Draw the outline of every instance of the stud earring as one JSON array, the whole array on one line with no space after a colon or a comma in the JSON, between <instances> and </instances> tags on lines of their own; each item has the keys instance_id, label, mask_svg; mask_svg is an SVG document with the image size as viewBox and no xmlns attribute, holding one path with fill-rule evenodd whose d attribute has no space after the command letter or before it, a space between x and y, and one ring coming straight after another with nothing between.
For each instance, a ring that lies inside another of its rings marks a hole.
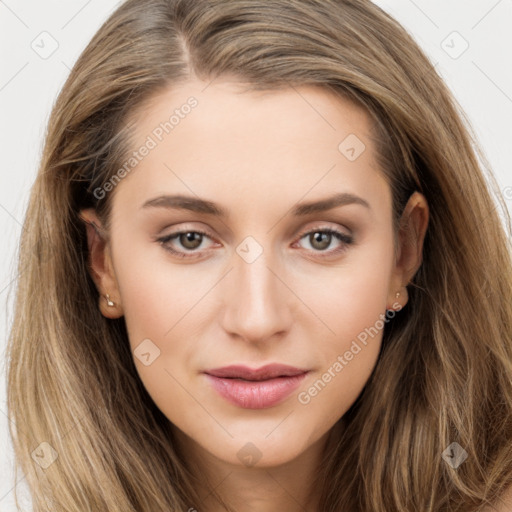
<instances>
[{"instance_id":1,"label":"stud earring","mask_svg":"<svg viewBox=\"0 0 512 512\"><path fill-rule=\"evenodd\" d=\"M106 297L107 305L110 307L114 307L115 305L115 304L110 298L109 294L106 294L105 297Z\"/></svg>"},{"instance_id":2,"label":"stud earring","mask_svg":"<svg viewBox=\"0 0 512 512\"><path fill-rule=\"evenodd\" d=\"M398 299L400 297L401 293L399 292L396 293L396 298Z\"/></svg>"}]
</instances>

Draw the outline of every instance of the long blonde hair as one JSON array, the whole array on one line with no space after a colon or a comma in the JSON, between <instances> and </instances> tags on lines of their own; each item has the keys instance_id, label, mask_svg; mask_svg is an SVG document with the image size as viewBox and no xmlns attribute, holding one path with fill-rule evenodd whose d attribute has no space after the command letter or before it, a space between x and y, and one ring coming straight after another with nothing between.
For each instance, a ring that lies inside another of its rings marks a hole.
<instances>
[{"instance_id":1,"label":"long blonde hair","mask_svg":"<svg viewBox=\"0 0 512 512\"><path fill-rule=\"evenodd\" d=\"M510 219L502 197L464 113L422 51L402 26L369 0L128 0L105 22L75 64L51 113L40 169L32 191L21 238L18 287L8 349L8 404L14 450L30 489L35 512L127 512L186 511L199 504L193 475L172 436L167 419L152 401L137 375L123 318L109 321L98 311L98 292L88 272L85 230L77 211L93 206L108 227L111 193L99 200L92 192L112 178L131 148L127 119L159 90L187 80L193 74L205 80L234 75L251 88L268 90L307 84L320 86L362 105L374 120L380 166L391 187L396 222L409 195L417 189L427 197L431 213L421 267L410 286L410 302L386 327L378 364L361 395L342 419L345 427L325 455L317 483L322 486L321 511L427 512L470 511L495 500L512 481L512 267L510 249L498 206L510 232ZM454 441L469 454L456 470L444 461L441 454ZM45 468L36 463L38 450L57 460Z\"/></svg>"}]
</instances>

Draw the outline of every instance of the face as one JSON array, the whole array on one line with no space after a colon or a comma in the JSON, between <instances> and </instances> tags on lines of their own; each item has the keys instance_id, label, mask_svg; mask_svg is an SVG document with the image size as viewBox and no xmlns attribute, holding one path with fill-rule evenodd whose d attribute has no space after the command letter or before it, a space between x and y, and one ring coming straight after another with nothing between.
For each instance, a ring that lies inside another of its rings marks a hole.
<instances>
[{"instance_id":1,"label":"face","mask_svg":"<svg viewBox=\"0 0 512 512\"><path fill-rule=\"evenodd\" d=\"M294 459L323 438L355 401L375 368L387 310L402 308L406 296L396 299L396 292L404 290L395 251L390 188L377 167L368 117L361 109L317 87L303 87L261 92L242 92L236 82L220 81L209 84L195 80L157 95L137 119L134 147L137 163L113 189L111 237L104 254L107 264L99 270L98 286L116 302L115 308L101 307L111 317L124 315L138 373L149 394L184 439L206 453L228 463L239 465L258 459L259 466L281 464Z\"/></svg>"}]
</instances>

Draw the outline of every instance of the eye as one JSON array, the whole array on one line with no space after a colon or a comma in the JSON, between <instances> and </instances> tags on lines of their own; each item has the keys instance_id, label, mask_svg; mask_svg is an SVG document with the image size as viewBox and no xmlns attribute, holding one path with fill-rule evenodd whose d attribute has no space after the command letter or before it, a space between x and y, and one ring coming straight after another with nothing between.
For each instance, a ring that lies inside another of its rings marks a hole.
<instances>
[{"instance_id":1,"label":"eye","mask_svg":"<svg viewBox=\"0 0 512 512\"><path fill-rule=\"evenodd\" d=\"M326 257L336 255L346 250L349 245L353 244L354 241L352 236L332 228L316 228L318 229L311 230L301 235L300 240L306 239L313 249L313 252L322 253L327 253L326 255L322 254L321 257ZM331 245L333 241L337 241L341 244L336 249L330 250L325 250Z\"/></svg>"},{"instance_id":2,"label":"eye","mask_svg":"<svg viewBox=\"0 0 512 512\"><path fill-rule=\"evenodd\" d=\"M204 231L194 229L196 230L184 230L173 233L157 239L157 240L163 247L167 251L176 256L182 258L189 257L197 257L195 253L197 252L200 257L200 252L195 250L200 247L205 237L210 238L209 234ZM173 248L171 242L175 240L185 249L185 252Z\"/></svg>"}]
</instances>

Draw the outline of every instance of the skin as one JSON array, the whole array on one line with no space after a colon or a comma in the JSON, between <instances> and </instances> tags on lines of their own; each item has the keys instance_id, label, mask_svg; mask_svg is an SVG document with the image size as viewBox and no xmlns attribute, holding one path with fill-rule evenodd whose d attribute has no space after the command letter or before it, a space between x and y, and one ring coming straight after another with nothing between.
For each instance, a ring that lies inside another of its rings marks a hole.
<instances>
[{"instance_id":1,"label":"skin","mask_svg":"<svg viewBox=\"0 0 512 512\"><path fill-rule=\"evenodd\" d=\"M108 237L99 235L90 222L103 229L93 209L80 212L87 224L91 272L100 293L99 309L107 318L125 317L132 351L148 338L161 352L148 367L134 357L139 376L156 404L173 424L177 439L204 483L202 503L190 504L203 511L224 511L209 492L212 486L236 511L316 510L318 498L311 484L332 429L357 398L374 369L383 336L380 330L307 405L298 400L349 348L362 331L373 326L389 310L399 311L409 301L406 287L421 264L422 247L429 217L427 201L419 192L412 195L404 211L395 251L390 188L377 166L375 151L369 137L371 120L362 109L319 88L308 86L264 92L241 92L236 81L218 80L209 84L195 79L157 95L137 118L134 149L140 147L156 127L193 94L199 104L116 187L113 193L112 226ZM275 407L258 410L242 409L226 401L209 384L201 371L237 363L257 368L273 361L311 370L299 389ZM208 199L228 210L228 218L162 207L142 208L145 201L164 194L180 194ZM321 200L336 192L348 192L363 198L371 207L350 204L295 219L290 210L299 203ZM171 254L155 239L181 230L190 231L208 230L197 250L182 237L166 243L179 251L200 254L199 258L178 258ZM337 147L350 134L356 134L367 148L352 162ZM250 235L263 252L250 264L237 253L237 247ZM354 238L351 245L326 236L324 245L305 233L321 231L329 227ZM260 458L254 466L245 465L237 454L242 448ZM108 308L104 296L107 292L116 306Z\"/></svg>"}]
</instances>

